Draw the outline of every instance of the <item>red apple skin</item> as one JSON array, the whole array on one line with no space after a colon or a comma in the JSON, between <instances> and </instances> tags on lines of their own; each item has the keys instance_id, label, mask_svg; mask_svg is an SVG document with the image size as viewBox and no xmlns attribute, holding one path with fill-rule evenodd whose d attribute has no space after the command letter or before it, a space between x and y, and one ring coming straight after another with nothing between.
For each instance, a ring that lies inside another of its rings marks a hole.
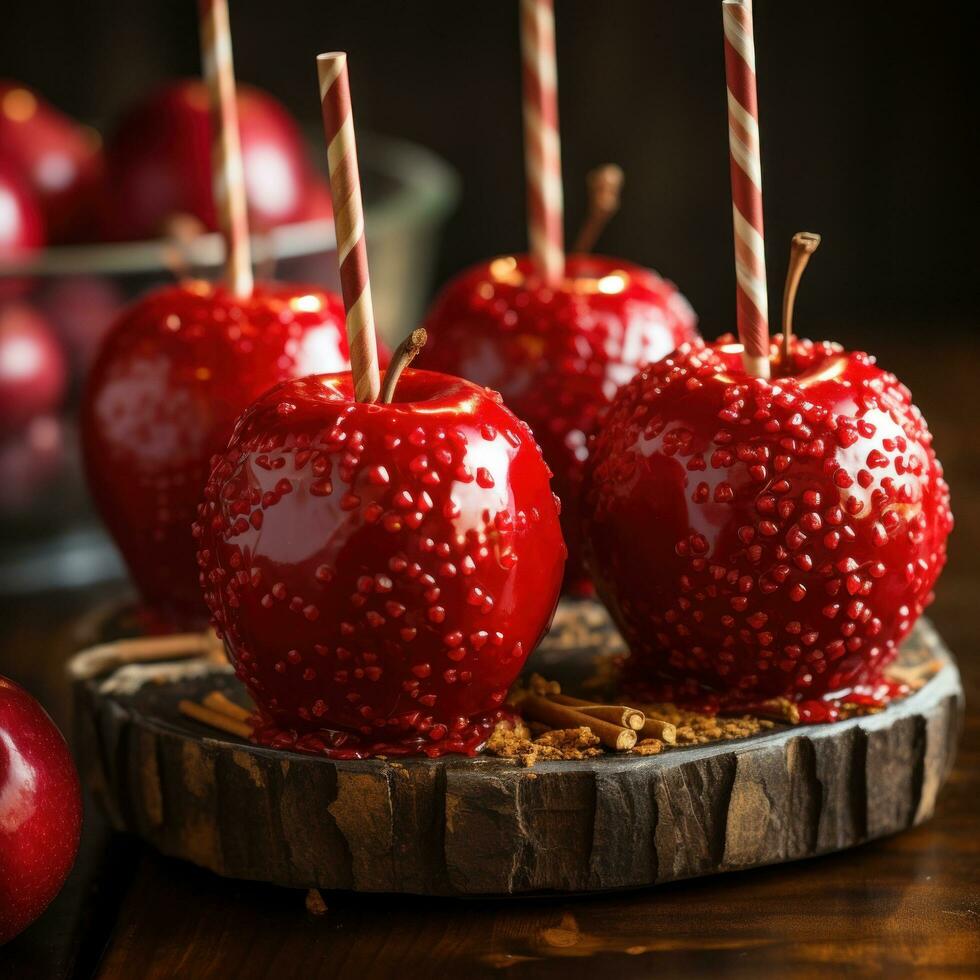
<instances>
[{"instance_id":1,"label":"red apple skin","mask_svg":"<svg viewBox=\"0 0 980 980\"><path fill-rule=\"evenodd\" d=\"M19 300L0 305L0 432L11 432L21 429L36 416L56 410L64 395L67 383L67 368L64 355L50 324L31 306Z\"/></svg>"},{"instance_id":2,"label":"red apple skin","mask_svg":"<svg viewBox=\"0 0 980 980\"><path fill-rule=\"evenodd\" d=\"M349 363L342 302L316 288L277 284L258 285L250 299L238 299L222 286L194 282L153 292L129 308L111 328L92 367L81 409L84 460L89 486L101 515L113 536L146 603L174 626L189 628L207 621L207 612L200 594L194 544L190 531L213 455L224 450L237 416L261 393L284 379L320 371L342 370Z\"/></svg>"},{"instance_id":3,"label":"red apple skin","mask_svg":"<svg viewBox=\"0 0 980 980\"><path fill-rule=\"evenodd\" d=\"M794 341L791 370L769 382L744 375L739 346L726 337L715 344L691 343L641 373L618 394L592 450L584 510L591 565L599 591L630 647L626 676L655 697L681 701L707 697L731 708L782 695L809 706L803 717L817 717L814 702L882 682L882 671L927 604L946 557L946 539L952 527L949 495L925 420L910 401L910 392L866 354L845 352L837 344Z\"/></svg>"},{"instance_id":4,"label":"red apple skin","mask_svg":"<svg viewBox=\"0 0 980 980\"><path fill-rule=\"evenodd\" d=\"M629 380L643 363L657 360L697 334L695 313L674 286L650 271L615 258L571 254L566 263L567 278L555 290L544 285L527 257L501 257L467 270L444 287L424 321L431 340L419 358L420 367L458 375L501 392L509 408L530 425L555 476L553 485L562 502L562 524L569 553L564 590L574 594L589 594L591 589L583 561L580 527L580 494L588 439L619 386Z\"/></svg>"},{"instance_id":5,"label":"red apple skin","mask_svg":"<svg viewBox=\"0 0 980 980\"><path fill-rule=\"evenodd\" d=\"M77 855L82 819L81 793L77 773L62 735L40 705L22 688L0 675L0 946L11 939L37 919L63 886Z\"/></svg>"},{"instance_id":6,"label":"red apple skin","mask_svg":"<svg viewBox=\"0 0 980 980\"><path fill-rule=\"evenodd\" d=\"M212 131L206 86L199 80L189 79L169 83L129 110L109 142L107 153L107 192L104 209L106 237L118 240L153 238L163 233L168 219L177 214L194 215L208 230L217 230L211 163ZM250 222L253 232L305 219L307 191L313 177L300 129L282 106L268 94L248 86L238 86L239 125Z\"/></svg>"},{"instance_id":7,"label":"red apple skin","mask_svg":"<svg viewBox=\"0 0 980 980\"><path fill-rule=\"evenodd\" d=\"M42 212L48 240L54 244L81 240L91 235L103 169L101 140L94 131L81 125L49 104L34 91L16 81L0 81L0 146L8 158L15 162L21 174L33 189Z\"/></svg>"},{"instance_id":8,"label":"red apple skin","mask_svg":"<svg viewBox=\"0 0 980 980\"><path fill-rule=\"evenodd\" d=\"M411 370L402 375L393 405L354 403L349 372L288 382L265 394L241 419L227 450L211 474L197 527L204 594L235 669L267 719L294 738L330 728L366 751L473 751L478 719L501 709L508 689L548 625L558 598L565 555L549 471L527 427L504 408L497 394L457 378Z\"/></svg>"},{"instance_id":9,"label":"red apple skin","mask_svg":"<svg viewBox=\"0 0 980 980\"><path fill-rule=\"evenodd\" d=\"M30 186L23 177L15 164L5 156L0 155L0 266L6 261L24 258L41 248L45 241L43 221L38 203ZM0 277L0 300L8 299L26 293L31 283L23 278Z\"/></svg>"}]
</instances>

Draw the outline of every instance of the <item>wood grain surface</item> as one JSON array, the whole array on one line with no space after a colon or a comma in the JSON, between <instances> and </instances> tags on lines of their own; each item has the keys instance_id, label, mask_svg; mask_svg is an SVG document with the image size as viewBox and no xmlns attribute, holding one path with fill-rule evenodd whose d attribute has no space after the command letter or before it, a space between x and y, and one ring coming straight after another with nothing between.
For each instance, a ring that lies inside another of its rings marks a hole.
<instances>
[{"instance_id":1,"label":"wood grain surface","mask_svg":"<svg viewBox=\"0 0 980 980\"><path fill-rule=\"evenodd\" d=\"M905 669L942 664L922 689L878 714L827 725L787 727L728 742L675 749L647 758L610 754L579 762L552 762L525 769L512 760L491 757L342 761L263 748L215 731L178 713L181 700L200 701L214 689L246 705L245 690L228 670L195 660L121 666L90 677L91 654L81 652L72 663L76 676L75 731L83 776L115 829L135 833L169 856L183 858L227 877L264 881L288 887L463 896L615 890L812 857L906 829L930 816L955 755L964 699L957 669L934 629L923 620L903 647L898 661ZM610 623L590 631L578 623L604 621L597 603L573 603L563 617L572 633L591 633L596 644L556 654L549 674L569 691L568 675L587 673L602 649L620 643Z\"/></svg>"}]
</instances>

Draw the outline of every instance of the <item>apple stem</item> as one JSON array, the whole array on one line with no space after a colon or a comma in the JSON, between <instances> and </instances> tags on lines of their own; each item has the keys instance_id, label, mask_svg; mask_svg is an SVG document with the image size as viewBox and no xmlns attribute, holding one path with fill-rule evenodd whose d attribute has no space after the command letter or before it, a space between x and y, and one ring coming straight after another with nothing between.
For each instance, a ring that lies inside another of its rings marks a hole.
<instances>
[{"instance_id":1,"label":"apple stem","mask_svg":"<svg viewBox=\"0 0 980 980\"><path fill-rule=\"evenodd\" d=\"M782 318L783 322L782 357L784 369L788 371L791 344L793 333L793 316L796 294L803 273L811 256L820 244L822 238L819 234L808 232L798 232L792 237L789 263L784 291Z\"/></svg>"},{"instance_id":2,"label":"apple stem","mask_svg":"<svg viewBox=\"0 0 980 980\"><path fill-rule=\"evenodd\" d=\"M197 238L204 234L206 230L202 222L193 215L185 212L178 212L169 216L164 223L163 231L166 243L164 249L163 262L178 283L192 277L191 250Z\"/></svg>"},{"instance_id":3,"label":"apple stem","mask_svg":"<svg viewBox=\"0 0 980 980\"><path fill-rule=\"evenodd\" d=\"M573 252L583 254L590 253L610 220L619 210L624 177L623 171L617 164L606 164L591 171L586 177L589 202L588 214L575 240Z\"/></svg>"},{"instance_id":4,"label":"apple stem","mask_svg":"<svg viewBox=\"0 0 980 980\"><path fill-rule=\"evenodd\" d=\"M395 390L402 373L411 363L427 342L427 331L422 327L414 329L397 347L393 354L384 376L379 400L381 404L389 404L393 401Z\"/></svg>"}]
</instances>

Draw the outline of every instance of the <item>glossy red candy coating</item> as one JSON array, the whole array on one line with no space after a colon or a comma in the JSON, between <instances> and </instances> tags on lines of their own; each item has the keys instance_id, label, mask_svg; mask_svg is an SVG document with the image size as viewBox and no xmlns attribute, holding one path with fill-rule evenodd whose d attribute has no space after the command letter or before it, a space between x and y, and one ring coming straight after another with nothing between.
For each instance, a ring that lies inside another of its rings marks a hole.
<instances>
[{"instance_id":1,"label":"glossy red candy coating","mask_svg":"<svg viewBox=\"0 0 980 980\"><path fill-rule=\"evenodd\" d=\"M194 216L209 230L217 229L211 162L212 133L207 90L201 80L187 79L167 84L130 109L111 139L107 151L107 187L104 230L107 237L120 240L150 238L163 234L169 218L180 213ZM252 231L258 231L307 218L307 192L313 176L300 129L283 107L268 94L248 86L239 86L237 99L245 183Z\"/></svg>"},{"instance_id":2,"label":"glossy red candy coating","mask_svg":"<svg viewBox=\"0 0 980 980\"><path fill-rule=\"evenodd\" d=\"M543 285L527 257L501 257L467 270L444 287L425 320L430 341L418 360L421 367L458 375L501 392L509 408L530 425L554 474L554 487L562 502L562 524L569 551L565 588L572 592L589 592L588 579L582 560L579 508L579 496L588 438L618 387L630 379L641 364L658 360L683 342L697 336L695 313L674 286L650 271L618 259L596 256L570 255L566 264L567 277L556 290Z\"/></svg>"},{"instance_id":3,"label":"glossy red candy coating","mask_svg":"<svg viewBox=\"0 0 980 980\"><path fill-rule=\"evenodd\" d=\"M75 860L80 836L82 809L79 779L62 735L38 703L20 687L0 675L0 946L34 921L59 892Z\"/></svg>"},{"instance_id":4,"label":"glossy red candy coating","mask_svg":"<svg viewBox=\"0 0 980 980\"><path fill-rule=\"evenodd\" d=\"M44 317L27 303L17 300L0 304L0 433L23 429L34 417L54 411L59 407L67 385L67 363L55 333Z\"/></svg>"},{"instance_id":5,"label":"glossy red candy coating","mask_svg":"<svg viewBox=\"0 0 980 980\"><path fill-rule=\"evenodd\" d=\"M508 689L546 628L557 602L565 555L550 474L526 426L503 407L497 394L462 380L429 372L405 371L390 407L353 402L350 374L295 380L266 393L241 419L226 454L212 472L199 518L200 560L205 595L236 670L267 718L280 728L306 734L325 728L351 734L350 744L431 752L472 750L472 725L502 706Z\"/></svg>"},{"instance_id":6,"label":"glossy red candy coating","mask_svg":"<svg viewBox=\"0 0 980 980\"><path fill-rule=\"evenodd\" d=\"M630 646L628 678L655 696L682 700L715 694L722 704L735 705L781 695L808 702L876 682L925 606L946 557L946 540L952 526L948 490L923 417L911 403L908 390L864 353L846 353L836 344L796 341L790 375L767 381L747 378L741 369L740 346L722 341L714 345L689 344L639 375L618 394L593 450L584 507L591 563L598 589Z\"/></svg>"},{"instance_id":7,"label":"glossy red candy coating","mask_svg":"<svg viewBox=\"0 0 980 980\"><path fill-rule=\"evenodd\" d=\"M109 331L92 368L82 403L83 450L89 486L102 517L113 535L147 604L180 627L206 621L207 613L200 595L194 545L190 530L214 454L223 451L238 415L260 394L284 379L321 371L341 370L349 363L342 301L317 289L292 285L258 285L250 299L237 299L224 288L198 282L155 291L129 308Z\"/></svg>"},{"instance_id":8,"label":"glossy red candy coating","mask_svg":"<svg viewBox=\"0 0 980 980\"><path fill-rule=\"evenodd\" d=\"M103 163L100 140L95 132L79 124L56 109L31 90L17 82L0 80L0 146L5 156L16 164L22 176L33 189L43 215L47 239L54 243L80 240L91 230L102 173Z\"/></svg>"}]
</instances>

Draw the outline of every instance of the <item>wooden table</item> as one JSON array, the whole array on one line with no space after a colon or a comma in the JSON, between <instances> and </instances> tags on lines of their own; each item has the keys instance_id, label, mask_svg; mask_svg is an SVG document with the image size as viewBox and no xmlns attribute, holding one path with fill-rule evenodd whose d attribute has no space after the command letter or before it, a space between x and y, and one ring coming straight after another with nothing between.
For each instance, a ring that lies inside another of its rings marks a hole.
<instances>
[{"instance_id":1,"label":"wooden table","mask_svg":"<svg viewBox=\"0 0 980 980\"><path fill-rule=\"evenodd\" d=\"M949 478L958 524L931 616L960 662L967 693L967 715L958 763L931 822L901 836L812 861L614 895L562 899L466 901L328 894L325 916L307 914L303 894L231 881L159 857L137 842L108 834L98 814L89 807L81 856L66 889L37 924L0 952L0 977L194 978L432 976L581 977L824 976L832 969L838 974L975 976L980 968L980 668L976 609L980 586L980 438L971 407L980 373L975 350L965 344L922 359L912 348L893 348L886 361L911 386L930 421ZM88 593L0 603L0 670L29 687L67 729L69 704L61 666L72 650L68 626L74 617L104 595Z\"/></svg>"}]
</instances>

